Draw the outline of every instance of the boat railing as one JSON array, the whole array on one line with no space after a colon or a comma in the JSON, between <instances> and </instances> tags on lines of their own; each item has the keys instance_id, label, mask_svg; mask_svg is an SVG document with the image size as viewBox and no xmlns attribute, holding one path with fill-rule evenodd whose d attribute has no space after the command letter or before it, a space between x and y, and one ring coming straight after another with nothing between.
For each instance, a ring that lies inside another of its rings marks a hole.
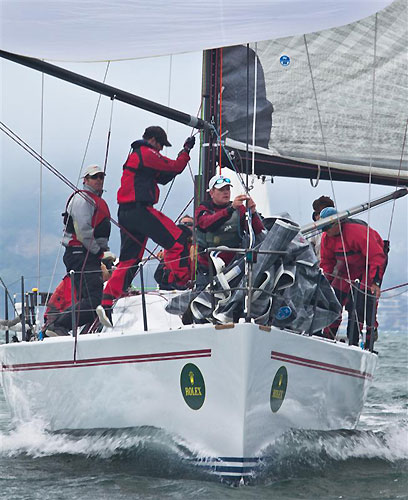
<instances>
[{"instance_id":1,"label":"boat railing","mask_svg":"<svg viewBox=\"0 0 408 500\"><path fill-rule=\"evenodd\" d=\"M251 299L254 292L259 291L274 298L278 293L253 286L252 277L252 265L257 262L257 256L261 254L273 254L281 256L287 255L287 251L277 251L240 248L212 247L207 249L208 255L212 252L234 253L236 255L244 255L246 264L246 283L242 286L229 287L228 292L243 291L246 295L244 317L246 322L251 322ZM29 341L36 324L36 310L38 306L46 306L52 293L39 292L35 287L32 291L26 292L25 287L24 277L21 277L21 294L22 298L20 319L21 323L22 341ZM360 338L360 329L356 312L356 304L357 300L353 300L352 310L349 311L348 336L350 345L358 345ZM143 263L139 264L140 290L142 306L143 330L148 332L148 317L146 303L146 291ZM210 293L211 299L211 317L215 309L215 294L220 294L223 290L215 289L216 281L213 266L209 265L209 281L207 289ZM72 334L77 340L76 310L74 292L74 270L69 273L71 283L72 323ZM302 333L310 336L315 334L314 327L319 290L323 276L321 272L314 295L312 318L308 331ZM5 319L8 320L10 295L5 288ZM364 290L361 290L360 283L352 283L353 290L358 294L365 294ZM368 324L375 325L375 307L372 307ZM370 337L370 343L367 347L372 353L375 339L373 332ZM5 342L10 343L9 329L5 330ZM88 331L97 331L92 329Z\"/></svg>"}]
</instances>

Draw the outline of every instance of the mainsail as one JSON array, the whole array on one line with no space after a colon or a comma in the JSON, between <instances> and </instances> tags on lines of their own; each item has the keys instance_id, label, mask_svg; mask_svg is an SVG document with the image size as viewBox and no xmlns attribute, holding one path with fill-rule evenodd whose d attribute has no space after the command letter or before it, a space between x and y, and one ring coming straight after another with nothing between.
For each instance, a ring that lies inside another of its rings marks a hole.
<instances>
[{"instance_id":1,"label":"mainsail","mask_svg":"<svg viewBox=\"0 0 408 500\"><path fill-rule=\"evenodd\" d=\"M407 51L408 27L407 0L397 0L384 10L365 19L345 26L305 35L251 44L248 58L245 46L223 49L222 85L225 96L222 120L223 131L227 136L226 144L246 158L246 146L230 140L246 143L248 117L250 122L249 141L252 145L252 127L255 127L255 145L266 149L257 149L255 173L299 177L317 177L317 164L321 167L321 178L328 178L327 165L331 166L334 179L366 182L371 167L372 181L383 184L406 184L408 180L408 161L401 156L406 132L408 101L408 66ZM249 114L245 95L246 65L248 60L250 65L249 78ZM253 120L255 78L256 82L256 116ZM231 103L231 96L239 97ZM257 55L257 67L253 64Z\"/></svg>"}]
</instances>

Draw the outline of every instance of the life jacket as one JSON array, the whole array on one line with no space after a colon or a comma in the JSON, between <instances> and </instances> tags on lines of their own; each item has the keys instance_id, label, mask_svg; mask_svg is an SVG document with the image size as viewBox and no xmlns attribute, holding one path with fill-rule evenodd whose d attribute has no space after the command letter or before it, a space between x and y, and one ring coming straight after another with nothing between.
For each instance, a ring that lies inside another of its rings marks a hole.
<instances>
[{"instance_id":1,"label":"life jacket","mask_svg":"<svg viewBox=\"0 0 408 500\"><path fill-rule=\"evenodd\" d=\"M234 211L230 218L226 221L214 232L208 231L204 232L198 226L196 229L196 235L198 246L200 250L211 247L224 246L235 248L241 246L242 240L240 214L238 210L234 210Z\"/></svg>"},{"instance_id":2,"label":"life jacket","mask_svg":"<svg viewBox=\"0 0 408 500\"><path fill-rule=\"evenodd\" d=\"M159 195L159 191L155 177L156 173L153 169L149 169L144 167L142 155L139 147L133 147L132 143L133 150L123 166L123 173L121 182L121 186L118 192L118 204L126 203L139 202L153 205L157 202ZM151 145L145 145L147 148Z\"/></svg>"},{"instance_id":3,"label":"life jacket","mask_svg":"<svg viewBox=\"0 0 408 500\"><path fill-rule=\"evenodd\" d=\"M94 201L95 205L94 213L91 220L91 225L94 229L94 238L109 238L111 230L110 213L109 208L105 200L93 192L86 190L78 190L72 194L67 201L65 210L62 215L64 224L66 228L66 232L70 233L72 236L68 246L79 246L83 244L76 238L74 225L72 217L68 211L69 204L74 196L79 193L84 193Z\"/></svg>"},{"instance_id":4,"label":"life jacket","mask_svg":"<svg viewBox=\"0 0 408 500\"><path fill-rule=\"evenodd\" d=\"M132 150L123 166L123 170L120 187L117 194L117 200L119 205L125 204L138 203L148 205L152 205L156 204L159 198L160 192L158 184L164 185L169 182L185 168L189 159L189 155L186 151L182 151L178 156L176 160L172 160L162 155L157 151L145 140L138 140L131 144Z\"/></svg>"},{"instance_id":5,"label":"life jacket","mask_svg":"<svg viewBox=\"0 0 408 500\"><path fill-rule=\"evenodd\" d=\"M361 246L360 241L365 242L367 224L363 221L346 219L342 224L342 235L337 235L329 238L325 233L322 238L321 257L322 257L321 264L325 273L329 273L329 280L334 288L347 293L349 289L349 279L354 280L358 278L362 284L367 283L369 287L374 282L380 285L387 263L387 255L384 249L387 245L378 233L370 227L369 231L370 243L368 249L368 277L366 277L366 258L364 255L365 247L365 243ZM336 266L332 268L333 258L336 262ZM336 275L333 280L333 273Z\"/></svg>"},{"instance_id":6,"label":"life jacket","mask_svg":"<svg viewBox=\"0 0 408 500\"><path fill-rule=\"evenodd\" d=\"M60 314L70 307L72 303L71 298L71 280L70 276L66 275L56 288L54 292L51 296L47 303L46 310L44 314L44 322L51 323L56 320L59 315ZM78 300L76 291L74 292L75 304Z\"/></svg>"}]
</instances>

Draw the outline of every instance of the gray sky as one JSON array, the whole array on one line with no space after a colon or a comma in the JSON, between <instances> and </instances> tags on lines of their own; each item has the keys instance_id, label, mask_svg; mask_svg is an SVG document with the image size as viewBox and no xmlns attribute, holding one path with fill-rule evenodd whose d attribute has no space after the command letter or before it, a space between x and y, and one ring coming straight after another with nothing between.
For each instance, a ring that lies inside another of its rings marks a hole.
<instances>
[{"instance_id":1,"label":"gray sky","mask_svg":"<svg viewBox=\"0 0 408 500\"><path fill-rule=\"evenodd\" d=\"M37 284L40 189L40 164L3 134L1 138L0 169L0 274L13 292L19 290L19 279L22 274L28 277L28 287ZM77 181L98 97L94 93L46 76L44 82L43 156L75 184ZM201 82L201 54L188 54L144 60L111 63L106 82L112 85L191 114L196 115L200 104ZM41 136L41 74L7 61L1 61L2 96L1 107L2 121L36 150L40 152ZM168 129L169 138L173 145L165 154L174 159L192 129L117 102L113 106L112 134L107 172L105 197L116 219L116 196L123 165L132 141L141 137L146 126L156 124ZM51 289L53 289L65 272L59 243L62 231L62 214L70 189L47 170L42 170L41 247L41 290L48 290L55 263L56 271ZM333 196L332 189L328 181L321 181L317 188L312 188L308 180L276 178L268 187L271 211L276 213L287 211L302 225L311 222L311 202L322 194ZM390 262L384 282L384 288L408 281L407 260L407 199L397 201L392 228ZM111 101L103 96L84 165L95 163L103 164L111 110ZM177 180L163 212L172 217L176 217L194 194L190 173L187 169ZM336 183L335 194L339 209L344 209L369 200L368 185ZM370 223L385 239L388 234L392 205L388 204L371 212ZM106 68L106 63L64 65L69 69L102 81ZM119 236L117 227L113 227L110 245L113 252L119 255ZM372 186L371 198L391 192L393 188ZM198 173L198 148L196 147L191 163L192 172ZM167 190L165 186L162 190L162 200Z\"/></svg>"}]
</instances>

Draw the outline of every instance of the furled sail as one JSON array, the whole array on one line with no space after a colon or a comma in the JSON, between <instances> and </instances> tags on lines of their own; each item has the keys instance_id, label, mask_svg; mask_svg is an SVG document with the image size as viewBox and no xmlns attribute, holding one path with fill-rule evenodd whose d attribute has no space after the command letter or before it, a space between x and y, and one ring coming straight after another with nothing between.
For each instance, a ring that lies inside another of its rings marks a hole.
<instances>
[{"instance_id":1,"label":"furled sail","mask_svg":"<svg viewBox=\"0 0 408 500\"><path fill-rule=\"evenodd\" d=\"M164 1L152 0L148 3L138 0L105 0L101 2L89 0L3 0L1 12L1 49L14 53L48 60L85 61L129 59L204 50L209 48L232 45L311 32L335 26L340 26L368 16L389 4L391 0L274 0L209 0L205 2L179 0Z\"/></svg>"},{"instance_id":2,"label":"furled sail","mask_svg":"<svg viewBox=\"0 0 408 500\"><path fill-rule=\"evenodd\" d=\"M365 19L348 25L311 34L251 44L248 58L245 46L223 48L222 84L223 88L222 130L227 136L227 145L238 153L243 162L246 158L247 121L249 124L249 143L252 143L252 126L255 133L256 157L255 173L301 177L316 177L319 165L321 178L329 178L327 166L328 161L333 179L367 182L371 165L372 181L383 184L408 184L408 163L402 154L408 116L408 17L408 0L396 0L384 10ZM249 114L246 99L246 65L248 60L250 65L249 76ZM256 80L256 115L254 120L254 90Z\"/></svg>"}]
</instances>

